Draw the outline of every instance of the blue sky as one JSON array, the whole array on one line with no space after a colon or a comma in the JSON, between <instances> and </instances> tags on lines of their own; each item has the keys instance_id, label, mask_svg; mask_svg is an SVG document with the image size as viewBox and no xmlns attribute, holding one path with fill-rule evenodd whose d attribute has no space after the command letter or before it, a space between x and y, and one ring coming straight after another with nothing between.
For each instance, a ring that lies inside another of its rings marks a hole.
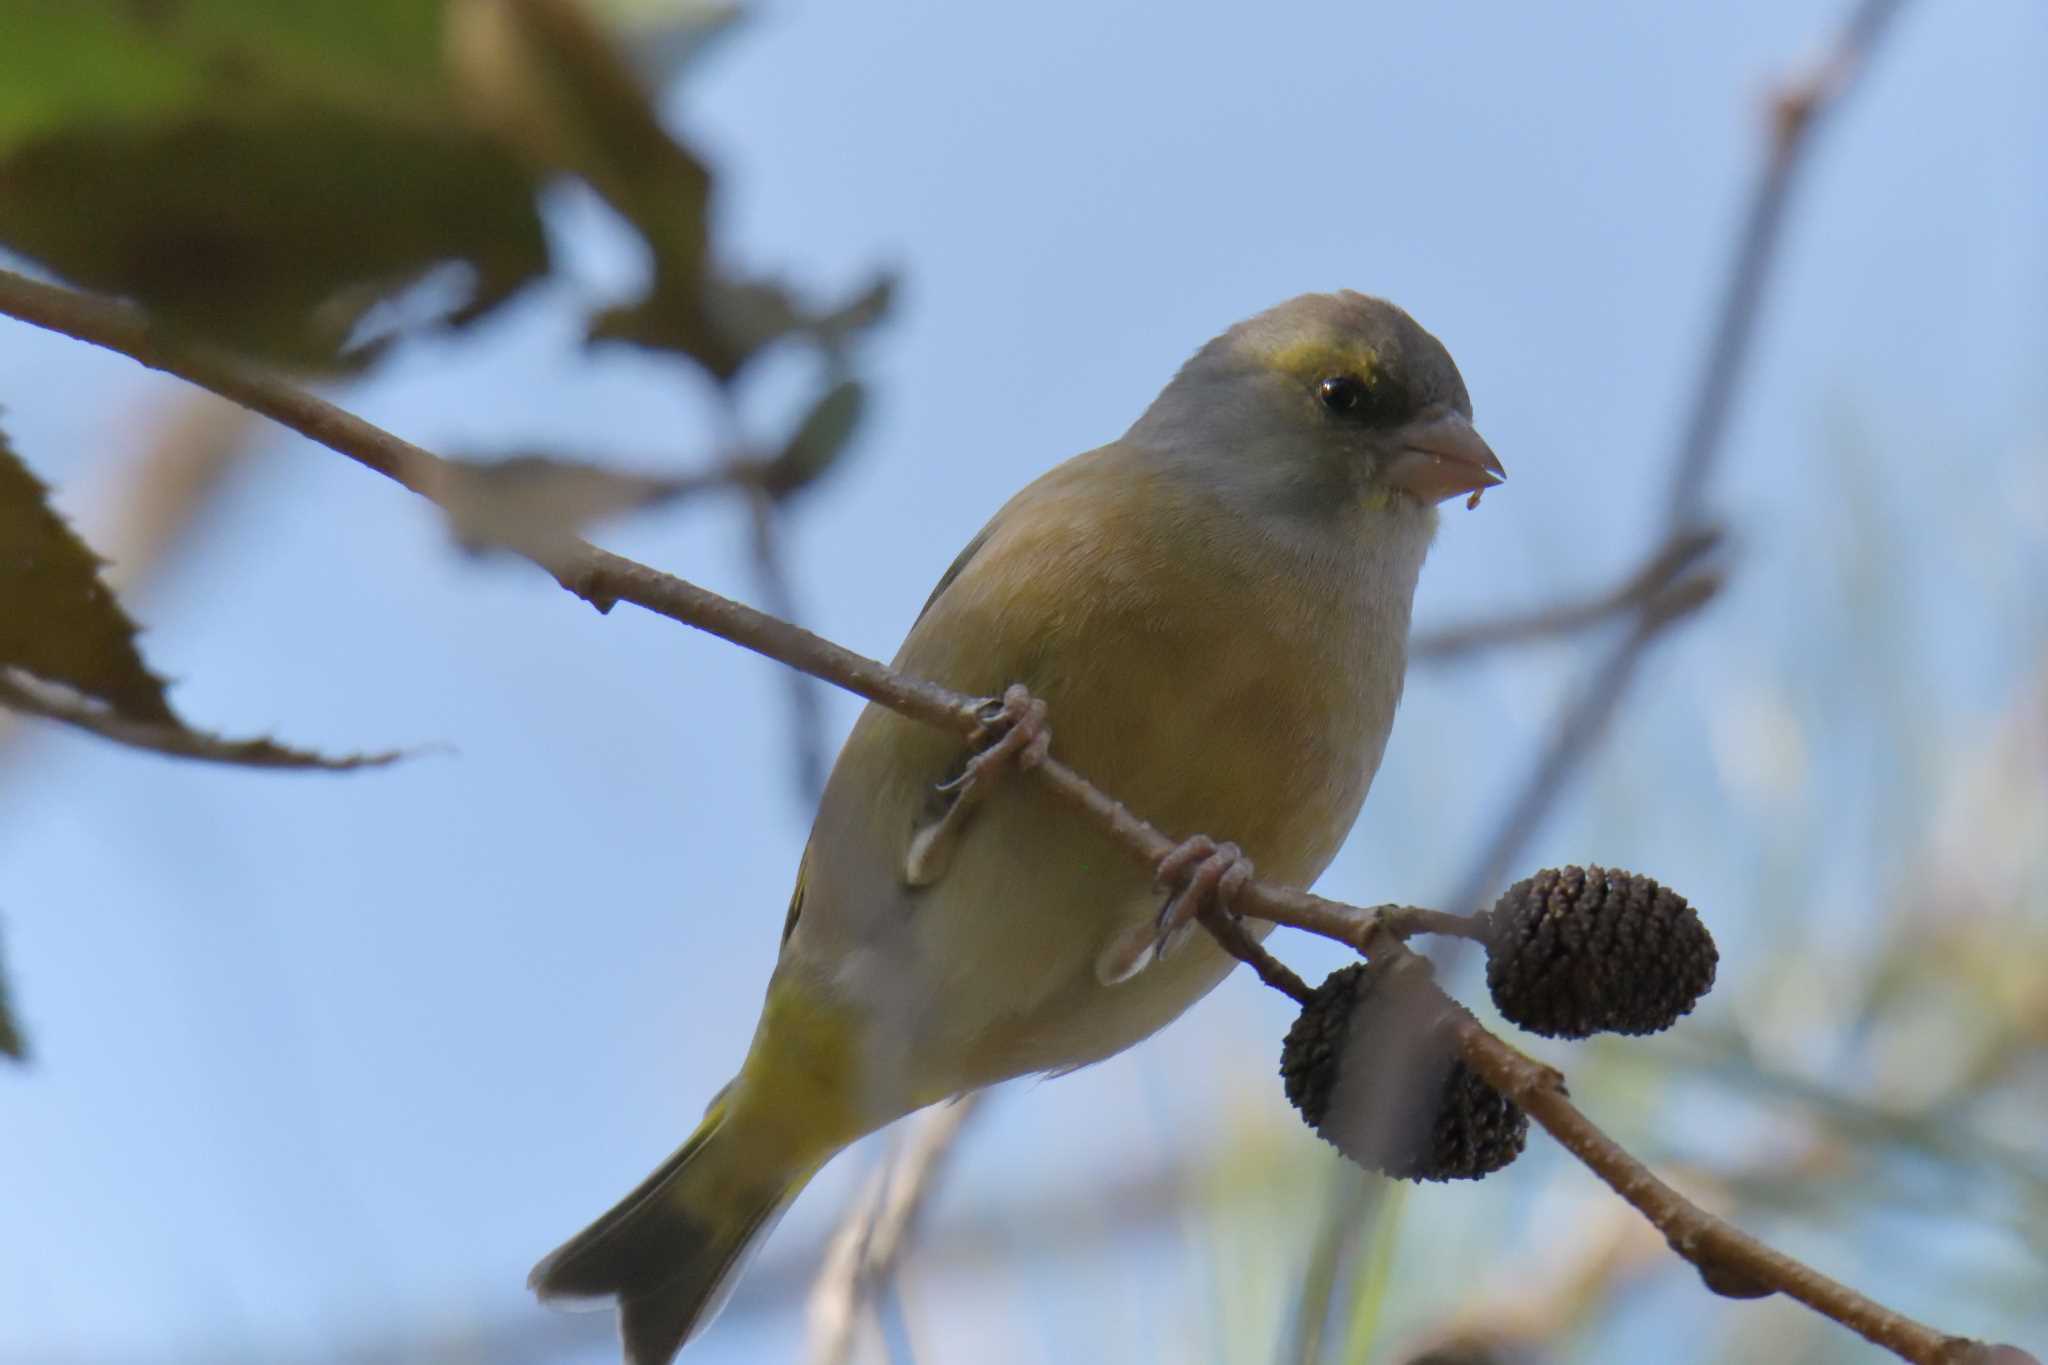
<instances>
[{"instance_id":1,"label":"blue sky","mask_svg":"<svg viewBox=\"0 0 2048 1365\"><path fill-rule=\"evenodd\" d=\"M741 1056L808 820L792 784L783 685L772 665L627 608L602 619L527 569L457 555L424 504L327 452L266 435L187 556L134 603L182 711L201 723L336 749L436 746L398 768L338 778L211 771L40 732L0 769L0 905L9 973L37 1060L0 1076L0 1144L11 1186L0 1254L0 1360L343 1359L352 1348L554 1318L523 1298L525 1268L666 1155ZM671 104L721 172L723 233L744 263L838 291L881 264L903 272L901 308L865 349L878 401L846 465L793 513L788 539L807 624L885 658L943 566L1006 495L1057 459L1118 435L1190 350L1235 319L1302 290L1353 287L1399 300L1451 347L1511 480L1475 513L1451 512L1424 576L1417 619L1435 623L1607 583L1652 542L1668 448L1755 159L1770 78L1818 49L1838 4L1171 7L1102 0L1031 7L785 4L760 10ZM1817 831L1811 914L1850 924L1886 869L1855 857L1913 809L1911 748L1962 745L2014 697L2048 640L2048 398L2048 12L2023 0L1914 5L1824 142L1802 193L1713 505L1739 527L1732 591L1648 668L1628 719L1521 865L1597 858L1650 871L1726 912L1724 992L1756 973L1745 916L1772 821L1717 738L1761 704L1792 716L1814 758L1790 806ZM391 429L450 452L554 444L648 464L701 459L713 431L701 381L655 359L578 348L577 309L636 278L626 237L573 195L552 216L574 282L535 292L474 336L412 345L348 400ZM1157 1041L1071 1080L1014 1087L987 1118L940 1210L964 1216L1224 1146L1241 1110L1280 1110L1270 1073L1286 1007L1236 978ZM1590 652L1560 645L1414 677L1377 789L1324 889L1359 901L1429 900L1451 881ZM10 437L88 526L173 384L79 345L0 321L0 399ZM737 508L709 504L611 532L613 547L741 597L754 593ZM1135 1254L1084 1272L1033 1265L1027 1306L1188 1293L1177 1272ZM774 1307L735 1313L700 1348L704 1361L786 1358L800 1321ZM1000 1267L932 1311L938 1340L1040 1314L1003 1296ZM850 1157L798 1206L768 1254L801 1263L859 1167ZM803 374L772 370L747 397L751 418L772 432ZM1454 1226L1477 1195L1426 1190L1409 1202ZM1326 945L1286 944L1305 972L1336 964ZM1869 692L1909 696L1909 736ZM835 737L856 708L831 699Z\"/></svg>"}]
</instances>

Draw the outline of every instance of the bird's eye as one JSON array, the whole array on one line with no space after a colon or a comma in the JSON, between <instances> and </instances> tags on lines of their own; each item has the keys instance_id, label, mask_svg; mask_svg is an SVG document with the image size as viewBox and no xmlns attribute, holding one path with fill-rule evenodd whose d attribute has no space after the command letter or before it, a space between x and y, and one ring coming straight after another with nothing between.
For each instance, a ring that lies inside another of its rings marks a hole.
<instances>
[{"instance_id":1,"label":"bird's eye","mask_svg":"<svg viewBox=\"0 0 2048 1365\"><path fill-rule=\"evenodd\" d=\"M1365 409L1370 395L1367 385L1358 377L1346 374L1328 377L1321 381L1318 391L1320 400L1326 409L1336 414L1352 414Z\"/></svg>"}]
</instances>

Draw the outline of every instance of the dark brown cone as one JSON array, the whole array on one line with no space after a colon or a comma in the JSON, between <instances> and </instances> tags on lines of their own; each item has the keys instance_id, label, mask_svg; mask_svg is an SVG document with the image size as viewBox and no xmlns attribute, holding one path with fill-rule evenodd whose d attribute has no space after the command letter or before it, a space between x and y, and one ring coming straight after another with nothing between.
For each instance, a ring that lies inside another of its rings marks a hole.
<instances>
[{"instance_id":1,"label":"dark brown cone","mask_svg":"<svg viewBox=\"0 0 2048 1365\"><path fill-rule=\"evenodd\" d=\"M1576 1038L1603 1031L1637 1035L1662 1031L1688 1012L1713 983L1718 955L1707 929L1683 897L1648 878L1617 870L1571 867L1544 870L1510 888L1491 911L1487 982L1501 1014L1522 1028L1545 1036Z\"/></svg>"},{"instance_id":2,"label":"dark brown cone","mask_svg":"<svg viewBox=\"0 0 2048 1365\"><path fill-rule=\"evenodd\" d=\"M1356 1164L1385 1175L1416 1180L1477 1179L1512 1162L1525 1145L1528 1121L1519 1108L1498 1094L1456 1057L1454 1043L1420 986L1405 988L1384 984L1385 973L1361 962L1339 970L1326 979L1287 1033L1280 1068L1287 1097L1314 1130Z\"/></svg>"}]
</instances>

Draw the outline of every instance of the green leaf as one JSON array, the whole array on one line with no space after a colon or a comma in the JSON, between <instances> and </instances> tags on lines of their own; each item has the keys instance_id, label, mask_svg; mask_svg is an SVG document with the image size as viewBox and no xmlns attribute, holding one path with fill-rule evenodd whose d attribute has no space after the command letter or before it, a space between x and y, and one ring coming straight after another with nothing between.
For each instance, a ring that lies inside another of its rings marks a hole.
<instances>
[{"instance_id":1,"label":"green leaf","mask_svg":"<svg viewBox=\"0 0 2048 1365\"><path fill-rule=\"evenodd\" d=\"M472 117L495 130L546 169L571 171L585 179L646 238L657 257L657 274L693 281L705 267L709 170L663 129L647 88L603 31L575 0L450 0L449 59Z\"/></svg>"},{"instance_id":2,"label":"green leaf","mask_svg":"<svg viewBox=\"0 0 2048 1365\"><path fill-rule=\"evenodd\" d=\"M169 755L266 768L348 769L390 763L400 755L389 753L330 757L281 745L267 739L230 740L190 728L170 708L163 679L147 667L136 644L137 628L99 576L102 562L48 505L48 491L0 435L0 707L65 723L126 745Z\"/></svg>"},{"instance_id":3,"label":"green leaf","mask_svg":"<svg viewBox=\"0 0 2048 1365\"><path fill-rule=\"evenodd\" d=\"M877 322L892 301L894 281L886 275L878 278L845 303L818 311L805 305L786 287L774 281L705 280L696 291L685 294L657 279L646 295L635 303L604 311L593 320L589 335L595 341L620 341L682 352L696 360L721 381L730 381L754 358L776 342L798 336L833 354L843 349L854 335Z\"/></svg>"},{"instance_id":4,"label":"green leaf","mask_svg":"<svg viewBox=\"0 0 2048 1365\"><path fill-rule=\"evenodd\" d=\"M806 307L778 282L733 280L720 275L711 252L709 219L712 176L701 160L664 128L646 85L606 31L575 0L450 0L450 60L473 116L525 151L537 165L579 175L642 236L650 251L653 277L642 299L597 315L590 329L591 339L624 341L687 355L722 382L732 380L750 360L778 340L796 333L830 349L873 320L888 303L887 281L873 285L848 305L820 312ZM733 11L709 7L682 40L685 57L731 25Z\"/></svg>"},{"instance_id":5,"label":"green leaf","mask_svg":"<svg viewBox=\"0 0 2048 1365\"><path fill-rule=\"evenodd\" d=\"M827 471L844 451L863 414L865 406L865 390L857 380L846 379L830 388L813 404L781 451L763 466L757 478L768 495L780 499L808 485Z\"/></svg>"},{"instance_id":6,"label":"green leaf","mask_svg":"<svg viewBox=\"0 0 2048 1365\"><path fill-rule=\"evenodd\" d=\"M700 292L709 274L709 170L693 153L668 135L654 107L649 90L594 18L573 0L449 0L449 59L473 119L493 128L543 169L572 172L587 181L644 239L653 255L654 291L690 320L689 333L714 334L700 307ZM718 354L707 341L706 355Z\"/></svg>"},{"instance_id":7,"label":"green leaf","mask_svg":"<svg viewBox=\"0 0 2048 1365\"><path fill-rule=\"evenodd\" d=\"M592 8L617 35L627 57L644 78L658 86L675 77L724 41L746 15L738 5L715 0L591 0Z\"/></svg>"},{"instance_id":8,"label":"green leaf","mask_svg":"<svg viewBox=\"0 0 2048 1365\"><path fill-rule=\"evenodd\" d=\"M659 275L642 298L631 304L602 311L593 318L589 331L591 341L619 341L656 349L673 350L691 358L722 382L730 382L759 351L800 328L803 316L793 298L780 286L769 282L735 283L717 279L701 280L691 287Z\"/></svg>"},{"instance_id":9,"label":"green leaf","mask_svg":"<svg viewBox=\"0 0 2048 1365\"><path fill-rule=\"evenodd\" d=\"M147 667L136 644L137 628L99 577L102 562L48 504L48 488L22 463L0 433L0 667L12 666L71 688L139 721L173 722L163 680Z\"/></svg>"},{"instance_id":10,"label":"green leaf","mask_svg":"<svg viewBox=\"0 0 2048 1365\"><path fill-rule=\"evenodd\" d=\"M466 321L487 311L548 266L531 167L465 120L443 71L442 0L318 0L281 6L267 0L0 0L0 242L74 282L134 298L169 323L268 357L299 364L334 366L367 309L442 264L467 266L472 293L450 321Z\"/></svg>"},{"instance_id":11,"label":"green leaf","mask_svg":"<svg viewBox=\"0 0 2048 1365\"><path fill-rule=\"evenodd\" d=\"M142 126L201 111L224 112L284 96L418 124L424 129L451 121L452 105L440 75L443 0L306 0L281 6L273 0L0 0L0 29L9 40L0 50L0 155L36 137L81 127Z\"/></svg>"},{"instance_id":12,"label":"green leaf","mask_svg":"<svg viewBox=\"0 0 2048 1365\"><path fill-rule=\"evenodd\" d=\"M368 309L444 261L463 261L470 270L469 298L456 320L479 316L546 267L547 257L526 174L506 159L454 141L419 138L403 126L370 124L333 110L307 107L228 118L204 116L149 128L70 132L36 141L0 163L0 240L82 286L137 298L160 320L274 359L314 365L333 364Z\"/></svg>"},{"instance_id":13,"label":"green leaf","mask_svg":"<svg viewBox=\"0 0 2048 1365\"><path fill-rule=\"evenodd\" d=\"M815 315L809 321L809 326L821 344L829 350L839 350L860 333L876 325L893 306L896 282L892 274L884 271L862 289L837 307Z\"/></svg>"},{"instance_id":14,"label":"green leaf","mask_svg":"<svg viewBox=\"0 0 2048 1365\"><path fill-rule=\"evenodd\" d=\"M4 951L0 951L0 1053L18 1062L25 1060L27 1055L25 1040L13 1015L5 971L5 960ZM4 947L4 940L0 940L0 947Z\"/></svg>"},{"instance_id":15,"label":"green leaf","mask_svg":"<svg viewBox=\"0 0 2048 1365\"><path fill-rule=\"evenodd\" d=\"M105 125L163 117L197 99L204 82L198 66L166 47L153 48L136 40L134 26L109 6L86 2L4 0L0 5L0 28L8 40L0 52L0 156L37 136L86 120Z\"/></svg>"}]
</instances>

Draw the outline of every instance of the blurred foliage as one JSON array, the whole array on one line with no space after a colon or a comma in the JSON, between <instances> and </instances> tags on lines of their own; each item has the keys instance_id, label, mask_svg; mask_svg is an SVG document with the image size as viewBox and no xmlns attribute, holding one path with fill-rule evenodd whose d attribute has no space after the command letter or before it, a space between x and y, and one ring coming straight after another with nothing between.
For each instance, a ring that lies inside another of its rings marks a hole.
<instances>
[{"instance_id":1,"label":"blurred foliage","mask_svg":"<svg viewBox=\"0 0 2048 1365\"><path fill-rule=\"evenodd\" d=\"M439 470L435 498L445 512L451 534L465 548L476 552L495 546L517 546L544 560L559 552L586 525L619 514L659 504L692 490L694 481L632 474L593 464L534 454L506 456L488 461L449 458Z\"/></svg>"},{"instance_id":2,"label":"blurred foliage","mask_svg":"<svg viewBox=\"0 0 2048 1365\"><path fill-rule=\"evenodd\" d=\"M636 67L604 24L615 18L658 70L677 70L734 23L732 7L615 0L592 9L571 0L336 0L284 7L247 0L0 0L0 243L79 285L136 299L160 321L270 360L321 368L359 369L379 352L364 334L375 310L445 266L462 270L462 302L431 320L452 326L474 322L551 268L536 196L557 175L579 177L617 211L647 245L651 279L640 299L598 312L591 335L678 352L726 382L775 341L801 337L839 361L850 338L877 319L888 303L888 280L879 278L838 303L813 307L780 282L724 275L710 237L713 174L700 155L669 134Z\"/></svg>"},{"instance_id":3,"label":"blurred foliage","mask_svg":"<svg viewBox=\"0 0 2048 1365\"><path fill-rule=\"evenodd\" d=\"M861 420L866 404L866 392L858 380L846 379L824 392L803 416L780 450L755 471L755 480L770 497L782 498L812 483L831 466Z\"/></svg>"},{"instance_id":4,"label":"blurred foliage","mask_svg":"<svg viewBox=\"0 0 2048 1365\"><path fill-rule=\"evenodd\" d=\"M397 756L387 753L332 758L263 740L229 740L186 726L169 704L164 680L147 666L136 644L137 628L101 578L102 563L48 504L48 489L27 469L0 435L0 566L0 707L57 720L139 749L244 766L338 770L385 764Z\"/></svg>"},{"instance_id":5,"label":"blurred foliage","mask_svg":"<svg viewBox=\"0 0 2048 1365\"><path fill-rule=\"evenodd\" d=\"M362 362L346 349L369 309L439 265L457 262L469 271L468 300L450 320L479 317L548 267L530 176L517 160L462 120L439 62L439 5L414 0L279 6L255 0L169 0L148 4L95 0L8 0L0 6L0 189L0 241L77 284L135 298L161 320L275 359L325 368Z\"/></svg>"},{"instance_id":6,"label":"blurred foliage","mask_svg":"<svg viewBox=\"0 0 2048 1365\"><path fill-rule=\"evenodd\" d=\"M650 253L652 277L641 299L603 311L591 323L592 338L632 342L689 356L721 382L728 382L771 344L794 336L811 342L837 362L848 339L877 320L889 303L891 281L881 276L840 303L813 308L778 281L729 277L715 269L710 239L711 173L700 157L668 135L633 69L587 11L572 0L449 0L448 54L472 118L524 153L537 173L564 172L579 176L639 232ZM713 11L703 21L710 32L724 29L730 15Z\"/></svg>"},{"instance_id":7,"label":"blurred foliage","mask_svg":"<svg viewBox=\"0 0 2048 1365\"><path fill-rule=\"evenodd\" d=\"M0 614L0 668L18 668L37 677L65 685L137 721L166 722L173 720L164 680L148 668L136 643L136 626L100 579L101 561L47 503L49 489L23 464L0 432L0 547L0 598L9 608Z\"/></svg>"},{"instance_id":8,"label":"blurred foliage","mask_svg":"<svg viewBox=\"0 0 2048 1365\"><path fill-rule=\"evenodd\" d=\"M778 282L727 276L712 241L713 171L666 128L647 81L682 70L737 19L733 6L672 0L344 0L278 6L255 0L0 0L0 245L71 283L140 304L169 345L207 344L259 362L328 373L362 373L406 330L470 325L552 269L541 220L541 192L565 175L589 185L645 243L650 276L640 298L592 311L589 334L677 354L727 386L764 350L789 340L821 356L817 389L794 413L787 438L731 451L710 473L622 474L577 457L536 452L494 462L453 461L441 499L458 542L558 549L591 520L726 481L780 500L824 474L847 447L865 406L849 346L888 309L891 282L881 277L819 308ZM135 645L135 628L99 575L100 560L50 510L42 483L0 444L0 666L0 707L51 718L157 753L253 765L342 768L389 761L390 753L326 759L262 740L226 741L183 726Z\"/></svg>"},{"instance_id":9,"label":"blurred foliage","mask_svg":"<svg viewBox=\"0 0 2048 1365\"><path fill-rule=\"evenodd\" d=\"M12 1012L8 991L5 969L4 940L0 940L0 1054L18 1061L26 1058L26 1043Z\"/></svg>"},{"instance_id":10,"label":"blurred foliage","mask_svg":"<svg viewBox=\"0 0 2048 1365\"><path fill-rule=\"evenodd\" d=\"M594 315L590 333L676 352L726 384L769 345L796 337L825 357L819 388L769 455L734 451L727 475L779 499L812 482L846 449L865 405L846 348L887 309L890 284L877 279L840 304L813 310L780 284L722 275L710 236L713 175L701 157L668 133L642 77L603 24L611 16L674 71L734 23L732 7L616 0L592 11L570 0L376 0L277 6L242 0L0 0L0 242L70 280L137 300L158 323L264 361L359 369L381 352L360 335L372 313L442 266L468 272L467 299L434 322L470 323L549 269L536 195L558 175L579 177L617 211L647 245L651 277L641 298ZM4 657L44 680L69 684L130 722L171 723L162 688L133 650L133 628L92 571L92 554L65 531L62 557L34 549L35 572L6 585L24 607L11 614ZM464 544L557 545L595 518L675 496L714 479L613 473L588 461L533 452L495 465L463 461L442 499ZM55 526L38 481L9 456L0 489L0 529Z\"/></svg>"}]
</instances>

